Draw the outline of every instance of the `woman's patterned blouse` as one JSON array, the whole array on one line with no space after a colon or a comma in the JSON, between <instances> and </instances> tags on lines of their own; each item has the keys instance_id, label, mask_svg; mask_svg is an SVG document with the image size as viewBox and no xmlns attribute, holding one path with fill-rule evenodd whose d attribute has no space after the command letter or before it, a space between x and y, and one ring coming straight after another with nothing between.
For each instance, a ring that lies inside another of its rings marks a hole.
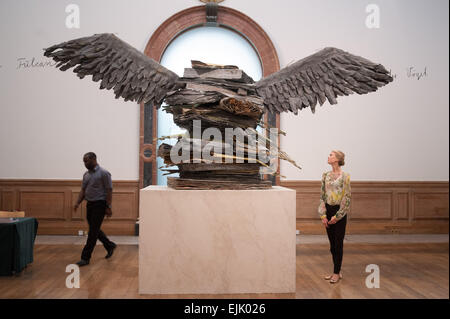
<instances>
[{"instance_id":1,"label":"woman's patterned blouse","mask_svg":"<svg viewBox=\"0 0 450 319\"><path fill-rule=\"evenodd\" d=\"M322 219L326 217L326 210L325 203L332 205L340 205L340 209L335 216L337 220L341 219L346 215L349 210L350 206L351 198L350 175L348 173L342 172L340 176L335 181L332 176L332 172L330 171L324 173L322 177L321 196L320 200L320 204L318 210L319 215Z\"/></svg>"}]
</instances>

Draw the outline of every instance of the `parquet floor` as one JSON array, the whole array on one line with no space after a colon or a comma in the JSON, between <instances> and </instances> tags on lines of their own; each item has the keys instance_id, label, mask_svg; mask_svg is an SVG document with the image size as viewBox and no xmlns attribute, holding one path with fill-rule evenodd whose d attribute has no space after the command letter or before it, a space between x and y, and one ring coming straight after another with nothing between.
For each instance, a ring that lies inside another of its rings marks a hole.
<instances>
[{"instance_id":1,"label":"parquet floor","mask_svg":"<svg viewBox=\"0 0 450 319\"><path fill-rule=\"evenodd\" d=\"M34 262L21 273L10 277L0 277L0 299L17 298L167 298L230 298L234 299L245 298L281 298L316 299L331 298L370 299L449 298L449 247L448 243L344 243L343 280L333 285L321 278L333 269L328 244L322 243L314 243L297 245L297 263L296 294L261 294L181 295L138 295L138 245L119 245L111 259L104 260L105 251L101 245L96 247L90 265L80 268L80 288L66 288L67 265L77 262L83 246L70 244L57 245L45 244L35 244ZM365 270L368 264L377 264L380 270L380 288L367 288L365 282L368 275Z\"/></svg>"}]
</instances>

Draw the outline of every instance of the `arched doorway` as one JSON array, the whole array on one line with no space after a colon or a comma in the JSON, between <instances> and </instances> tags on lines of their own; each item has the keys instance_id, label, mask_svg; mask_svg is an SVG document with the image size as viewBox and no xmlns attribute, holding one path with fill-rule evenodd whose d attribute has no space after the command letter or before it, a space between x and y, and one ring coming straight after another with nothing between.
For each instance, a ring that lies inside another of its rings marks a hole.
<instances>
[{"instance_id":1,"label":"arched doorway","mask_svg":"<svg viewBox=\"0 0 450 319\"><path fill-rule=\"evenodd\" d=\"M200 26L185 31L176 37L167 47L161 58L160 64L176 73L181 77L184 73L184 69L191 67L191 60L198 60L209 63L225 65L236 65L257 82L262 76L262 68L258 54L250 43L239 34L230 29L218 26ZM179 127L173 122L173 115L165 112L163 106L157 110L157 137L168 136L173 136L174 134L185 133L186 130ZM167 185L167 177L164 172L157 168L157 181L153 184L163 185ZM159 140L156 146L157 150L160 144L165 143L173 145L177 142L176 138ZM162 158L157 157L156 160L157 167L164 165ZM173 178L179 174L172 174Z\"/></svg>"},{"instance_id":2,"label":"arched doorway","mask_svg":"<svg viewBox=\"0 0 450 319\"><path fill-rule=\"evenodd\" d=\"M217 16L215 26L225 28L234 31L245 39L253 46L260 60L262 71L262 75L266 76L279 70L279 63L277 54L272 42L262 28L255 22L247 16L240 12L230 8L219 6L217 10ZM168 19L155 31L147 44L144 53L153 59L160 62L165 51L171 42L181 34L189 30L211 24L207 22L206 6L196 6L182 11L174 15ZM139 179L141 188L157 183L157 141L154 141L158 133L158 111L151 105L140 104L140 130ZM264 116L266 124L280 128L279 114L269 113ZM279 184L279 177L273 179L274 184Z\"/></svg>"}]
</instances>

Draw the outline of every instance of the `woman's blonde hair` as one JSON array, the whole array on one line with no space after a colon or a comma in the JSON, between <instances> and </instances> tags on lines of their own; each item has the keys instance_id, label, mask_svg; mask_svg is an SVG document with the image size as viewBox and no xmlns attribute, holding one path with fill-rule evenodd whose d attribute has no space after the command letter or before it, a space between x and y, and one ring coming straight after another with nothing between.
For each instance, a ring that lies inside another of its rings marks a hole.
<instances>
[{"instance_id":1,"label":"woman's blonde hair","mask_svg":"<svg viewBox=\"0 0 450 319\"><path fill-rule=\"evenodd\" d=\"M331 151L333 152L338 160L338 165L340 166L344 166L345 164L345 155L342 151L336 150Z\"/></svg>"}]
</instances>

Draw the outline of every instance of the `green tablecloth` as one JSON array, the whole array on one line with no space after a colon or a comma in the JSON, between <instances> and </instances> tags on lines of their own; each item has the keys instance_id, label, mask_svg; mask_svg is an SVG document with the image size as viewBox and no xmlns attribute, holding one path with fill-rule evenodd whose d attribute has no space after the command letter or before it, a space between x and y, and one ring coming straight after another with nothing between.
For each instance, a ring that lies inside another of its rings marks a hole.
<instances>
[{"instance_id":1,"label":"green tablecloth","mask_svg":"<svg viewBox=\"0 0 450 319\"><path fill-rule=\"evenodd\" d=\"M21 272L27 265L33 262L33 249L38 226L38 222L36 218L27 217L23 218L15 218L12 222L7 219L0 219L0 275L10 275Z\"/></svg>"}]
</instances>

